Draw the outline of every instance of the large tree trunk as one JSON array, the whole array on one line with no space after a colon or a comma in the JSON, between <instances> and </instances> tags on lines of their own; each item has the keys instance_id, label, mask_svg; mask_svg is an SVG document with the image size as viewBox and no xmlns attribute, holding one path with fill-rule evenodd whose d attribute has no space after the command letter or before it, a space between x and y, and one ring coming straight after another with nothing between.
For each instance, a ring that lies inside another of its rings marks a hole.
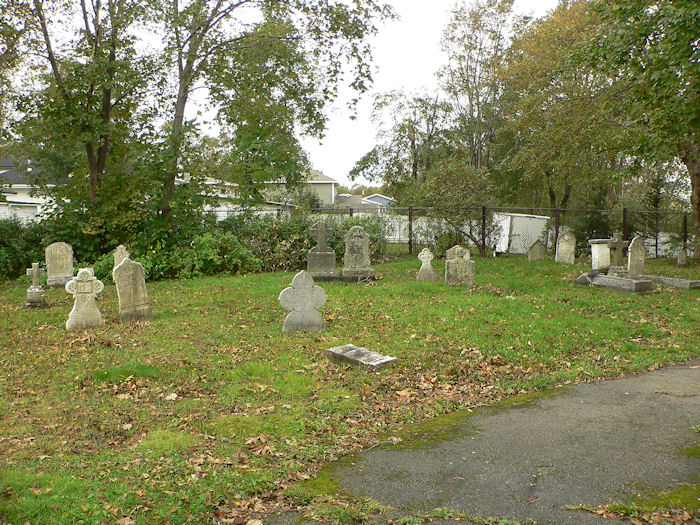
<instances>
[{"instance_id":1,"label":"large tree trunk","mask_svg":"<svg viewBox=\"0 0 700 525\"><path fill-rule=\"evenodd\" d=\"M679 147L680 158L687 167L691 183L691 204L694 220L696 233L695 237L694 258L700 258L700 240L697 235L700 235L700 141L695 140L681 144Z\"/></svg>"}]
</instances>

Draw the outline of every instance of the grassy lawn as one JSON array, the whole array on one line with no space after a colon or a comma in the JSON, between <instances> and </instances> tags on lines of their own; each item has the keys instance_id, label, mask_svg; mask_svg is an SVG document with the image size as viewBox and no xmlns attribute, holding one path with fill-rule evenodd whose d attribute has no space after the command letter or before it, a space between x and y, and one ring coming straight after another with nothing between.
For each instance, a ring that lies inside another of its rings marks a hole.
<instances>
[{"instance_id":1,"label":"grassy lawn","mask_svg":"<svg viewBox=\"0 0 700 525\"><path fill-rule=\"evenodd\" d=\"M572 281L587 265L561 266L550 260L529 264L524 256L477 259L476 285L471 289L447 288L439 283L415 283L418 263L414 257L374 266L383 276L376 284L321 283L330 298L323 310L327 328L325 334L282 335L285 313L277 302L278 293L291 282L291 272L149 283L155 314L154 322L132 326L119 325L115 286L109 284L98 303L108 325L103 329L67 334L64 325L72 306L71 297L61 288L47 291L48 309L24 310L26 281L0 285L0 523L75 523L211 523L216 519L239 524L268 510L308 503L310 497L299 483L313 475L321 463L389 438L403 424L423 421L435 415L553 385L636 372L700 356L700 291L669 291L639 296L573 285ZM320 353L327 348L349 342L398 357L397 367L371 373L328 362ZM670 262L647 261L647 273L700 279L700 263L679 269Z\"/></svg>"}]
</instances>

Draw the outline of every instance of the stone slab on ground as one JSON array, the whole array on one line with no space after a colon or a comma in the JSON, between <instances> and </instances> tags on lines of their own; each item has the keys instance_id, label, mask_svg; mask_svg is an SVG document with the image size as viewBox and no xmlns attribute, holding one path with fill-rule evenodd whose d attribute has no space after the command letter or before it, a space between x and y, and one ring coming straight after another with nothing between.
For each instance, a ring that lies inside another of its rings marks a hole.
<instances>
[{"instance_id":1,"label":"stone slab on ground","mask_svg":"<svg viewBox=\"0 0 700 525\"><path fill-rule=\"evenodd\" d=\"M653 284L651 280L645 279L632 279L620 277L616 277L597 273L584 273L575 280L575 284L586 285L591 285L602 288L632 293L640 293L653 291Z\"/></svg>"},{"instance_id":2,"label":"stone slab on ground","mask_svg":"<svg viewBox=\"0 0 700 525\"><path fill-rule=\"evenodd\" d=\"M691 428L700 413L700 396L696 390L700 379L700 360L636 376L551 390L522 400L450 416L445 424L421 425L425 434L407 435L398 446L380 446L357 456L357 462L342 461L326 471L339 488L357 498L368 497L397 509L374 520L385 524L389 518L409 517L441 507L479 516L524 521L531 519L540 524L575 525L610 525L613 521L585 512L565 510L564 506L584 504L596 507L637 493L639 485L654 490L673 489L678 483L691 482L700 470L700 459L681 451L697 442L698 434ZM265 524L297 523L295 514L267 517Z\"/></svg>"},{"instance_id":3,"label":"stone slab on ground","mask_svg":"<svg viewBox=\"0 0 700 525\"><path fill-rule=\"evenodd\" d=\"M641 278L646 279L663 286L676 288L684 290L696 289L700 288L700 280L690 280L651 275L642 275Z\"/></svg>"},{"instance_id":4,"label":"stone slab on ground","mask_svg":"<svg viewBox=\"0 0 700 525\"><path fill-rule=\"evenodd\" d=\"M363 347L358 347L352 344L347 344L342 346L330 348L323 353L333 361L353 364L368 368L374 369L390 365L397 360L395 357L383 355L369 350Z\"/></svg>"}]
</instances>

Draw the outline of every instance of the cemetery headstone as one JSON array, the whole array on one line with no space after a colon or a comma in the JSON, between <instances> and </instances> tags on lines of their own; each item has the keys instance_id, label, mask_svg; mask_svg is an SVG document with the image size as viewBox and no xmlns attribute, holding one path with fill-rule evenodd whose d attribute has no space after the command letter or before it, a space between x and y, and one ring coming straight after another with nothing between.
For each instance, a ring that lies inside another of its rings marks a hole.
<instances>
[{"instance_id":1,"label":"cemetery headstone","mask_svg":"<svg viewBox=\"0 0 700 525\"><path fill-rule=\"evenodd\" d=\"M624 255L623 250L627 247L629 243L623 240L622 236L619 232L615 232L612 239L608 241L607 245L613 251L612 256L612 266L617 267L623 266Z\"/></svg>"},{"instance_id":2,"label":"cemetery headstone","mask_svg":"<svg viewBox=\"0 0 700 525\"><path fill-rule=\"evenodd\" d=\"M677 256L677 265L681 267L683 267L687 265L687 256L686 251L684 247L680 247Z\"/></svg>"},{"instance_id":3,"label":"cemetery headstone","mask_svg":"<svg viewBox=\"0 0 700 525\"><path fill-rule=\"evenodd\" d=\"M65 290L70 294L74 296L74 305L66 325L66 330L79 330L88 328L101 327L105 324L101 314L97 307L95 300L97 295L104 290L104 284L99 280L94 277L94 272L93 268L81 268L78 272L77 276L70 280L65 286Z\"/></svg>"},{"instance_id":4,"label":"cemetery headstone","mask_svg":"<svg viewBox=\"0 0 700 525\"><path fill-rule=\"evenodd\" d=\"M543 242L538 238L530 247L528 251L528 261L531 262L542 260L545 258L545 246Z\"/></svg>"},{"instance_id":5,"label":"cemetery headstone","mask_svg":"<svg viewBox=\"0 0 700 525\"><path fill-rule=\"evenodd\" d=\"M471 286L474 284L475 266L475 262L476 261L464 258L456 258L445 262L445 286Z\"/></svg>"},{"instance_id":6,"label":"cemetery headstone","mask_svg":"<svg viewBox=\"0 0 700 525\"><path fill-rule=\"evenodd\" d=\"M323 319L319 310L326 302L327 298L326 292L320 287L315 285L313 278L308 272L302 270L294 276L291 287L286 288L280 293L278 300L281 306L290 312L284 321L283 332L288 333L301 331L312 332L322 332L325 327Z\"/></svg>"},{"instance_id":7,"label":"cemetery headstone","mask_svg":"<svg viewBox=\"0 0 700 525\"><path fill-rule=\"evenodd\" d=\"M591 253L592 271L599 271L610 267L610 249L608 245L610 239L590 239L588 242L591 247Z\"/></svg>"},{"instance_id":8,"label":"cemetery headstone","mask_svg":"<svg viewBox=\"0 0 700 525\"><path fill-rule=\"evenodd\" d=\"M32 263L32 268L26 270L26 274L32 276L32 285L27 290L27 297L25 305L26 308L38 307L45 306L45 291L40 284L40 278L41 274L45 273L43 269L41 269L39 263Z\"/></svg>"},{"instance_id":9,"label":"cemetery headstone","mask_svg":"<svg viewBox=\"0 0 700 525\"><path fill-rule=\"evenodd\" d=\"M45 257L47 276L47 286L52 287L64 287L73 277L74 268L73 267L73 250L71 246L64 242L55 242L46 247L45 252Z\"/></svg>"},{"instance_id":10,"label":"cemetery headstone","mask_svg":"<svg viewBox=\"0 0 700 525\"><path fill-rule=\"evenodd\" d=\"M308 251L307 270L314 279L336 277L336 252L327 245L328 240L333 237L333 229L327 225L325 221L321 221L314 224L310 230L310 235L317 244Z\"/></svg>"},{"instance_id":11,"label":"cemetery headstone","mask_svg":"<svg viewBox=\"0 0 700 525\"><path fill-rule=\"evenodd\" d=\"M460 245L456 245L446 251L446 255L445 257L446 261L452 260L458 258L466 259L470 259L470 252L469 248L466 248Z\"/></svg>"},{"instance_id":12,"label":"cemetery headstone","mask_svg":"<svg viewBox=\"0 0 700 525\"><path fill-rule=\"evenodd\" d=\"M147 321L153 318L152 308L145 281L145 272L143 267L140 263L133 261L127 256L114 268L112 273L114 281L116 285L119 303L119 309L120 319L122 323L138 321Z\"/></svg>"},{"instance_id":13,"label":"cemetery headstone","mask_svg":"<svg viewBox=\"0 0 700 525\"><path fill-rule=\"evenodd\" d=\"M342 271L343 278L360 279L374 278L375 274L374 270L370 266L370 253L369 236L361 226L354 226L345 234L345 252L343 261L344 265Z\"/></svg>"},{"instance_id":14,"label":"cemetery headstone","mask_svg":"<svg viewBox=\"0 0 700 525\"><path fill-rule=\"evenodd\" d=\"M576 238L572 232L564 232L559 236L556 248L555 261L560 263L569 264L574 264L575 260L575 256Z\"/></svg>"},{"instance_id":15,"label":"cemetery headstone","mask_svg":"<svg viewBox=\"0 0 700 525\"><path fill-rule=\"evenodd\" d=\"M122 261L131 256L127 249L124 245L118 245L113 254L114 261L113 268L116 268Z\"/></svg>"},{"instance_id":16,"label":"cemetery headstone","mask_svg":"<svg viewBox=\"0 0 700 525\"><path fill-rule=\"evenodd\" d=\"M434 257L433 253L427 248L424 248L418 256L418 258L421 262L421 266L418 272L416 277L417 281L431 281L438 280L439 277L432 267L431 262Z\"/></svg>"},{"instance_id":17,"label":"cemetery headstone","mask_svg":"<svg viewBox=\"0 0 700 525\"><path fill-rule=\"evenodd\" d=\"M377 369L391 364L396 361L395 357L383 355L369 350L363 347L358 347L352 344L346 344L346 345L330 348L323 353L332 360L338 362L354 364L371 369Z\"/></svg>"},{"instance_id":18,"label":"cemetery headstone","mask_svg":"<svg viewBox=\"0 0 700 525\"><path fill-rule=\"evenodd\" d=\"M629 278L636 279L645 274L644 273L644 269L645 249L643 239L639 236L635 236L629 245L628 252L628 262L627 271Z\"/></svg>"}]
</instances>

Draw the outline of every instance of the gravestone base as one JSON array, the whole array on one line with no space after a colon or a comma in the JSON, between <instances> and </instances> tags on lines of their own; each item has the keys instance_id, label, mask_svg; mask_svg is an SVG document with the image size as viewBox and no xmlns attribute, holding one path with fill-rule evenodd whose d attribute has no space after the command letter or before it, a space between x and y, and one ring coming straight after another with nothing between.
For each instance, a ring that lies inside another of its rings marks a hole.
<instances>
[{"instance_id":1,"label":"gravestone base","mask_svg":"<svg viewBox=\"0 0 700 525\"><path fill-rule=\"evenodd\" d=\"M651 280L645 279L632 279L607 275L595 272L584 273L575 280L575 284L584 285L590 285L602 288L632 293L643 293L653 291L653 284Z\"/></svg>"},{"instance_id":2,"label":"gravestone base","mask_svg":"<svg viewBox=\"0 0 700 525\"><path fill-rule=\"evenodd\" d=\"M35 287L31 286L27 291L27 297L25 305L25 308L35 308L42 307L46 306L45 297L45 290L41 287Z\"/></svg>"},{"instance_id":3,"label":"gravestone base","mask_svg":"<svg viewBox=\"0 0 700 525\"><path fill-rule=\"evenodd\" d=\"M47 287L60 288L64 288L67 283L72 280L73 276L65 276L67 277L47 278Z\"/></svg>"},{"instance_id":4,"label":"gravestone base","mask_svg":"<svg viewBox=\"0 0 700 525\"><path fill-rule=\"evenodd\" d=\"M343 269L341 276L343 281L348 282L353 282L373 280L375 279L376 275L373 269L369 268L365 269L355 269L349 270Z\"/></svg>"},{"instance_id":5,"label":"gravestone base","mask_svg":"<svg viewBox=\"0 0 700 525\"><path fill-rule=\"evenodd\" d=\"M646 279L666 287L670 287L685 290L700 289L700 280L689 280L677 278L673 278L651 275L642 275L641 278Z\"/></svg>"},{"instance_id":6,"label":"gravestone base","mask_svg":"<svg viewBox=\"0 0 700 525\"><path fill-rule=\"evenodd\" d=\"M366 349L362 347L358 347L352 344L346 344L346 345L330 348L323 353L332 360L338 362L358 365L370 369L377 369L391 364L396 361L396 357L386 356Z\"/></svg>"},{"instance_id":7,"label":"gravestone base","mask_svg":"<svg viewBox=\"0 0 700 525\"><path fill-rule=\"evenodd\" d=\"M628 277L628 272L627 268L620 266L612 266L608 268L607 275L611 277L615 277L626 278Z\"/></svg>"}]
</instances>

